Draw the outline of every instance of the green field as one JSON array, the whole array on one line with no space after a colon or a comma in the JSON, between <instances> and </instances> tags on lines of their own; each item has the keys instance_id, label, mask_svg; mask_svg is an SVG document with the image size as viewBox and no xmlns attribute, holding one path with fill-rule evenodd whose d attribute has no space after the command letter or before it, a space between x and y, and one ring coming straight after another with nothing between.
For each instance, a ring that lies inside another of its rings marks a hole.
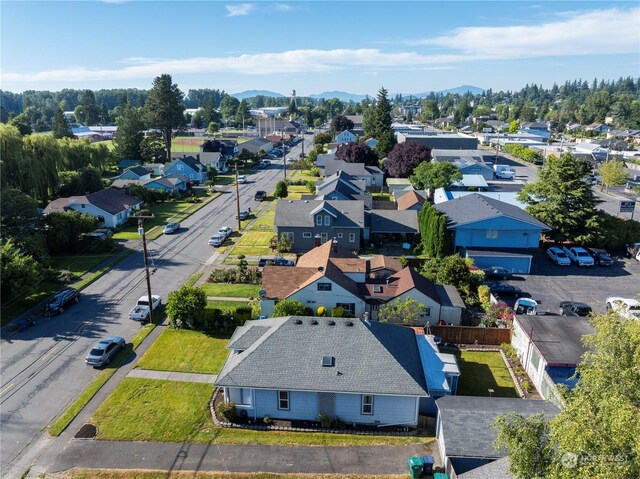
<instances>
[{"instance_id":1,"label":"green field","mask_svg":"<svg viewBox=\"0 0 640 479\"><path fill-rule=\"evenodd\" d=\"M250 303L247 301L242 301L220 300L207 301L207 309L213 309L215 308L223 310L229 310L233 313L237 307L242 307L249 306Z\"/></svg>"},{"instance_id":2,"label":"green field","mask_svg":"<svg viewBox=\"0 0 640 479\"><path fill-rule=\"evenodd\" d=\"M100 264L110 259L117 250L106 253L90 254L67 256L59 256L51 257L51 266L56 270L64 270L69 271L76 277L80 277Z\"/></svg>"},{"instance_id":3,"label":"green field","mask_svg":"<svg viewBox=\"0 0 640 479\"><path fill-rule=\"evenodd\" d=\"M458 386L457 394L469 396L489 396L489 388L494 391L491 396L498 397L510 397L515 398L519 397L507 368L499 352L486 352L462 351L458 357L458 361L461 373Z\"/></svg>"},{"instance_id":4,"label":"green field","mask_svg":"<svg viewBox=\"0 0 640 479\"><path fill-rule=\"evenodd\" d=\"M136 378L125 378L101 406L89 421L98 427L98 439L105 440L132 441L162 441L200 443L214 442L218 444L255 444L291 446L295 445L334 446L390 444L389 445L424 443L426 438L410 436L378 436L314 433L263 431L219 428L213 424L208 406L208 402L213 392L213 386L208 384L179 382Z\"/></svg>"},{"instance_id":5,"label":"green field","mask_svg":"<svg viewBox=\"0 0 640 479\"><path fill-rule=\"evenodd\" d=\"M258 291L261 289L260 285L242 284L212 283L206 282L201 287L205 292L209 296L223 297L254 298L258 296Z\"/></svg>"},{"instance_id":6,"label":"green field","mask_svg":"<svg viewBox=\"0 0 640 479\"><path fill-rule=\"evenodd\" d=\"M167 371L190 372L208 374L218 374L229 352L226 348L230 334L206 334L200 331L186 330L174 330L167 327L137 363L137 367L144 369Z\"/></svg>"},{"instance_id":7,"label":"green field","mask_svg":"<svg viewBox=\"0 0 640 479\"><path fill-rule=\"evenodd\" d=\"M237 255L243 254L246 255L267 255L272 254L270 247L271 239L275 234L273 230L263 231L254 231L252 227L251 231L245 231L241 237L237 241L232 251L232 254Z\"/></svg>"}]
</instances>

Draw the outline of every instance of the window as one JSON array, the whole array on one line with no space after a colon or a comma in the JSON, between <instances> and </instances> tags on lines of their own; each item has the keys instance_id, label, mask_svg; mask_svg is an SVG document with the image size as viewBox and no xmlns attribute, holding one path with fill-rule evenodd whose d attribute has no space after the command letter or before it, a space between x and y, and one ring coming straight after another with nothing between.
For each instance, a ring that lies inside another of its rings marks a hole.
<instances>
[{"instance_id":1,"label":"window","mask_svg":"<svg viewBox=\"0 0 640 479\"><path fill-rule=\"evenodd\" d=\"M310 238L312 237L312 233L310 232L303 232L302 237L305 238Z\"/></svg>"},{"instance_id":2,"label":"window","mask_svg":"<svg viewBox=\"0 0 640 479\"><path fill-rule=\"evenodd\" d=\"M322 362L322 366L325 367L333 367L334 365L335 358L331 356L323 356Z\"/></svg>"},{"instance_id":3,"label":"window","mask_svg":"<svg viewBox=\"0 0 640 479\"><path fill-rule=\"evenodd\" d=\"M326 283L322 282L324 283L317 283L317 291L330 291L332 290L331 286L333 285L330 283Z\"/></svg>"},{"instance_id":4,"label":"window","mask_svg":"<svg viewBox=\"0 0 640 479\"><path fill-rule=\"evenodd\" d=\"M83 204L81 206L82 209L86 208L86 206L87 205Z\"/></svg>"},{"instance_id":5,"label":"window","mask_svg":"<svg viewBox=\"0 0 640 479\"><path fill-rule=\"evenodd\" d=\"M239 404L244 405L251 405L251 389L245 388L240 388L239 391L240 392L239 397Z\"/></svg>"},{"instance_id":6,"label":"window","mask_svg":"<svg viewBox=\"0 0 640 479\"><path fill-rule=\"evenodd\" d=\"M336 307L342 308L344 311L345 315L351 315L351 316L355 315L355 303L336 303Z\"/></svg>"},{"instance_id":7,"label":"window","mask_svg":"<svg viewBox=\"0 0 640 479\"><path fill-rule=\"evenodd\" d=\"M289 410L289 391L278 391L278 409L281 410Z\"/></svg>"},{"instance_id":8,"label":"window","mask_svg":"<svg viewBox=\"0 0 640 479\"><path fill-rule=\"evenodd\" d=\"M295 234L292 232L282 232L283 235L287 238L291 245L295 244L294 243L294 240Z\"/></svg>"},{"instance_id":9,"label":"window","mask_svg":"<svg viewBox=\"0 0 640 479\"><path fill-rule=\"evenodd\" d=\"M322 226L322 215L317 215L316 218L316 225L318 226Z\"/></svg>"},{"instance_id":10,"label":"window","mask_svg":"<svg viewBox=\"0 0 640 479\"><path fill-rule=\"evenodd\" d=\"M331 222L330 224L330 217L329 215L325 215L324 218L324 225L326 226L330 226Z\"/></svg>"},{"instance_id":11,"label":"window","mask_svg":"<svg viewBox=\"0 0 640 479\"><path fill-rule=\"evenodd\" d=\"M489 239L497 239L498 237L498 230L486 230L486 238Z\"/></svg>"},{"instance_id":12,"label":"window","mask_svg":"<svg viewBox=\"0 0 640 479\"><path fill-rule=\"evenodd\" d=\"M182 164L178 164L177 166L177 170L182 171L184 170L184 166Z\"/></svg>"},{"instance_id":13,"label":"window","mask_svg":"<svg viewBox=\"0 0 640 479\"><path fill-rule=\"evenodd\" d=\"M338 233L337 236L337 238L343 238L343 233Z\"/></svg>"},{"instance_id":14,"label":"window","mask_svg":"<svg viewBox=\"0 0 640 479\"><path fill-rule=\"evenodd\" d=\"M372 415L373 413L373 402L374 398L373 395L362 395L361 402L361 414L364 415Z\"/></svg>"},{"instance_id":15,"label":"window","mask_svg":"<svg viewBox=\"0 0 640 479\"><path fill-rule=\"evenodd\" d=\"M429 307L423 307L420 312L420 317L430 317L431 315L431 308Z\"/></svg>"},{"instance_id":16,"label":"window","mask_svg":"<svg viewBox=\"0 0 640 479\"><path fill-rule=\"evenodd\" d=\"M355 242L356 238L356 234L354 233L349 233L349 242Z\"/></svg>"},{"instance_id":17,"label":"window","mask_svg":"<svg viewBox=\"0 0 640 479\"><path fill-rule=\"evenodd\" d=\"M321 242L323 245L327 240L328 242L328 233L322 233L320 234Z\"/></svg>"}]
</instances>

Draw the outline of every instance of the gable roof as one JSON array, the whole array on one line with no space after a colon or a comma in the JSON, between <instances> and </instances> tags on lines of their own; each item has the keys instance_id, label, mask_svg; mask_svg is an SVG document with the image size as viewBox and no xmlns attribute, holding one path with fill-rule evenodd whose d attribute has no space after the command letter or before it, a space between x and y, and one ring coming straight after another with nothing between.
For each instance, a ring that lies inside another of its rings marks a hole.
<instances>
[{"instance_id":1,"label":"gable roof","mask_svg":"<svg viewBox=\"0 0 640 479\"><path fill-rule=\"evenodd\" d=\"M269 327L253 344L241 353L229 355L215 383L218 386L243 387L284 390L380 394L424 397L428 395L426 383L414 332L410 329L387 324L361 321L357 319L302 317L283 317L256 321L248 321L240 328ZM324 356L334 357L334 367L322 367L322 360Z\"/></svg>"},{"instance_id":2,"label":"gable roof","mask_svg":"<svg viewBox=\"0 0 640 479\"><path fill-rule=\"evenodd\" d=\"M435 204L434 207L448 217L448 227L453 228L503 216L527 223L542 230L549 230L549 227L524 211L519 207L488 197L475 193L441 203Z\"/></svg>"},{"instance_id":3,"label":"gable roof","mask_svg":"<svg viewBox=\"0 0 640 479\"><path fill-rule=\"evenodd\" d=\"M276 206L275 225L278 227L314 227L314 219L312 212L320 207L320 209L326 209L334 214L336 217L333 227L340 227L364 228L365 224L364 219L364 202L355 200L346 201L336 200L279 200Z\"/></svg>"},{"instance_id":4,"label":"gable roof","mask_svg":"<svg viewBox=\"0 0 640 479\"><path fill-rule=\"evenodd\" d=\"M129 171L139 176L144 176L149 174L148 170L142 166L136 166L129 168L123 172L123 174Z\"/></svg>"},{"instance_id":5,"label":"gable roof","mask_svg":"<svg viewBox=\"0 0 640 479\"><path fill-rule=\"evenodd\" d=\"M455 396L445 396L436 400L445 447L447 457L498 458L508 455L504 449L496 451L493 446L498 433L491 426L495 417L513 412L526 416L540 413L544 413L546 417L553 417L559 412L558 408L552 404L542 400L530 400L518 398L480 397Z\"/></svg>"},{"instance_id":6,"label":"gable roof","mask_svg":"<svg viewBox=\"0 0 640 479\"><path fill-rule=\"evenodd\" d=\"M364 188L360 188L361 181L357 180L347 173L345 172L339 171L334 175L330 176L316 186L316 195L329 195L333 192L337 192L349 199L356 199L355 197L364 193Z\"/></svg>"},{"instance_id":7,"label":"gable roof","mask_svg":"<svg viewBox=\"0 0 640 479\"><path fill-rule=\"evenodd\" d=\"M325 162L325 176L330 176L340 171L347 173L352 176L373 176L374 174L378 174L382 175L383 173L378 167L372 166L367 166L363 163L352 163L342 160L332 159Z\"/></svg>"},{"instance_id":8,"label":"gable roof","mask_svg":"<svg viewBox=\"0 0 640 479\"><path fill-rule=\"evenodd\" d=\"M420 195L414 190L412 190L401 196L397 199L397 205L399 210L406 210L417 204L422 205L426 201L425 198Z\"/></svg>"},{"instance_id":9,"label":"gable roof","mask_svg":"<svg viewBox=\"0 0 640 479\"><path fill-rule=\"evenodd\" d=\"M123 159L118 162L118 168L121 169L125 169L132 166L139 165L140 161L139 160L131 159Z\"/></svg>"},{"instance_id":10,"label":"gable roof","mask_svg":"<svg viewBox=\"0 0 640 479\"><path fill-rule=\"evenodd\" d=\"M186 156L186 157L174 159L169 166L170 168L179 162L182 162L195 172L200 172L204 170L204 166L197 159L192 156Z\"/></svg>"},{"instance_id":11,"label":"gable roof","mask_svg":"<svg viewBox=\"0 0 640 479\"><path fill-rule=\"evenodd\" d=\"M372 233L418 233L418 211L414 210L395 210L373 209L370 215L370 227Z\"/></svg>"},{"instance_id":12,"label":"gable roof","mask_svg":"<svg viewBox=\"0 0 640 479\"><path fill-rule=\"evenodd\" d=\"M369 266L371 272L383 269L386 269L398 272L403 268L399 260L393 257L382 255L376 255L371 258L370 257Z\"/></svg>"},{"instance_id":13,"label":"gable roof","mask_svg":"<svg viewBox=\"0 0 640 479\"><path fill-rule=\"evenodd\" d=\"M133 206L143 203L143 201L136 197L128 194L124 189L110 187L100 191L84 196L76 196L59 198L49 203L42 213L47 214L53 212L61 212L66 210L66 208L74 204L90 204L112 215L122 212ZM133 183L138 180L132 180Z\"/></svg>"}]
</instances>

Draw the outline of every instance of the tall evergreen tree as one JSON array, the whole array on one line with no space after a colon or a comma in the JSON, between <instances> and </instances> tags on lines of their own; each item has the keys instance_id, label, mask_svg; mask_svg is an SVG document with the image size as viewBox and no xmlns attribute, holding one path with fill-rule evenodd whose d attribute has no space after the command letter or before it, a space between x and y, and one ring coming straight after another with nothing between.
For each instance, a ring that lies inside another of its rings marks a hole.
<instances>
[{"instance_id":1,"label":"tall evergreen tree","mask_svg":"<svg viewBox=\"0 0 640 479\"><path fill-rule=\"evenodd\" d=\"M118 126L118 133L114 141L114 154L119 159L141 159L141 144L144 138L144 131L143 113L141 109L128 104L123 107L122 113L117 122Z\"/></svg>"},{"instance_id":2,"label":"tall evergreen tree","mask_svg":"<svg viewBox=\"0 0 640 479\"><path fill-rule=\"evenodd\" d=\"M94 92L88 89L83 91L81 100L80 105L82 111L83 119L84 123L88 125L94 125L98 124L99 120L100 111L98 106L96 103Z\"/></svg>"},{"instance_id":3,"label":"tall evergreen tree","mask_svg":"<svg viewBox=\"0 0 640 479\"><path fill-rule=\"evenodd\" d=\"M178 87L177 84L173 84L171 75L164 74L155 78L144 108L145 108L144 117L150 127L160 129L163 134L167 155L167 161L171 161L171 146L173 129L185 125L183 98L184 94Z\"/></svg>"},{"instance_id":4,"label":"tall evergreen tree","mask_svg":"<svg viewBox=\"0 0 640 479\"><path fill-rule=\"evenodd\" d=\"M58 139L65 138L72 138L73 134L69 125L63 113L62 109L58 108L54 114L53 125L52 130L54 138Z\"/></svg>"}]
</instances>

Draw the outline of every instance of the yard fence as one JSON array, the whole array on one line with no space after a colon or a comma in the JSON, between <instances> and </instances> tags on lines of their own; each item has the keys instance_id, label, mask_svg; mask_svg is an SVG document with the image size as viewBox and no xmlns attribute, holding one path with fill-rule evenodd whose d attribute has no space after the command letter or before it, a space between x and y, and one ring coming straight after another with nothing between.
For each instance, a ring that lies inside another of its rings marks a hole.
<instances>
[{"instance_id":1,"label":"yard fence","mask_svg":"<svg viewBox=\"0 0 640 479\"><path fill-rule=\"evenodd\" d=\"M444 343L467 344L499 345L505 343L510 343L511 339L511 328L505 328L470 327L464 326L430 326L429 330L432 335L440 337Z\"/></svg>"}]
</instances>

